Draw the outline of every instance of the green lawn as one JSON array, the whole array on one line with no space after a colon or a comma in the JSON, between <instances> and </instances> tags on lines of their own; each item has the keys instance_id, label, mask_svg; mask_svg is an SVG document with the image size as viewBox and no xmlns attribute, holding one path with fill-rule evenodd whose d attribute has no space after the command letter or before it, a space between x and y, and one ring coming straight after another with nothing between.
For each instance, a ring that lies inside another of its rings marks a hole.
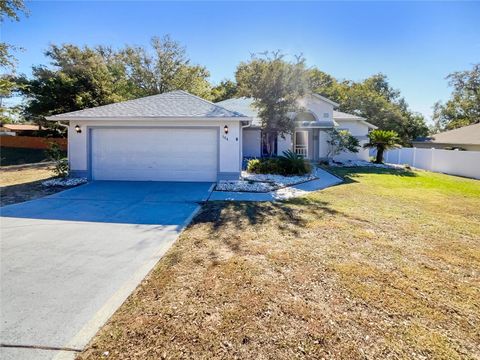
<instances>
[{"instance_id":1,"label":"green lawn","mask_svg":"<svg viewBox=\"0 0 480 360\"><path fill-rule=\"evenodd\" d=\"M331 170L346 178L346 183L301 198L279 203L208 203L158 265L116 313L79 358L98 359L108 350L108 358L129 359L191 358L200 359L304 359L479 359L480 353L480 181L420 171L416 172L365 168Z\"/></svg>"}]
</instances>

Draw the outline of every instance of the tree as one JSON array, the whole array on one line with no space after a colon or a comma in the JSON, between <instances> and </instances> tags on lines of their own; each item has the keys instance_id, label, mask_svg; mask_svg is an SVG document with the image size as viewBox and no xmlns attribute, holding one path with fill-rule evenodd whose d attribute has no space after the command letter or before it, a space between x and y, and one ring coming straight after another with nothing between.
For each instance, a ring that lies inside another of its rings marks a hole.
<instances>
[{"instance_id":1,"label":"tree","mask_svg":"<svg viewBox=\"0 0 480 360\"><path fill-rule=\"evenodd\" d=\"M4 73L0 77L0 122L10 122L14 114L18 113L18 108L8 108L4 106L4 99L11 97L13 93L18 89L13 79L17 61L12 52L19 49L15 46L4 42L0 42L0 67ZM0 0L0 24L4 22L6 18L15 21L20 21L19 13L28 13L23 1L24 0Z\"/></svg>"},{"instance_id":2,"label":"tree","mask_svg":"<svg viewBox=\"0 0 480 360\"><path fill-rule=\"evenodd\" d=\"M369 142L363 146L366 148L376 148L377 151L375 163L383 163L383 155L386 150L399 146L398 143L399 139L398 134L394 131L388 130L390 131L380 130L377 129L370 132L368 136Z\"/></svg>"},{"instance_id":3,"label":"tree","mask_svg":"<svg viewBox=\"0 0 480 360\"><path fill-rule=\"evenodd\" d=\"M168 35L161 38L157 37L153 37L151 41L151 45L153 52L152 56L144 47L138 47L128 46L120 52L120 58L125 67L125 71L133 85L139 93L138 96L144 96L158 94L175 90L184 90L196 95L207 99L211 97L211 87L208 81L209 73L205 67L196 65L191 65L186 53L186 49Z\"/></svg>"},{"instance_id":4,"label":"tree","mask_svg":"<svg viewBox=\"0 0 480 360\"><path fill-rule=\"evenodd\" d=\"M355 82L346 80L339 81L317 69L310 69L309 74L309 82L311 90L339 103L339 110L365 117L368 121L382 129L395 131L399 134L400 140L403 144L408 144L417 137L428 135L428 130L424 119L421 114L411 112L404 98L402 98L399 91L391 87L385 74L375 74L360 82Z\"/></svg>"},{"instance_id":5,"label":"tree","mask_svg":"<svg viewBox=\"0 0 480 360\"><path fill-rule=\"evenodd\" d=\"M331 129L326 131L329 137L330 138L326 141L329 146L327 158L332 158L344 151L352 152L356 154L359 150L360 145L358 139L351 135L348 130L343 130Z\"/></svg>"},{"instance_id":6,"label":"tree","mask_svg":"<svg viewBox=\"0 0 480 360\"><path fill-rule=\"evenodd\" d=\"M304 57L297 57L294 62L286 61L281 53L264 53L259 56L254 55L249 62L243 62L237 67L236 74L239 95L254 98L253 104L258 110L261 125L265 139L267 156L273 155L275 141L278 135L282 136L293 131L294 127L294 119L292 115L300 109L297 100L307 92L307 83L305 61Z\"/></svg>"},{"instance_id":7,"label":"tree","mask_svg":"<svg viewBox=\"0 0 480 360\"><path fill-rule=\"evenodd\" d=\"M448 130L480 122L480 63L473 64L472 70L454 72L445 77L448 81L449 86L453 87L453 91L450 99L444 104L438 101L434 106L433 119L435 123L435 129L439 131L444 130Z\"/></svg>"},{"instance_id":8,"label":"tree","mask_svg":"<svg viewBox=\"0 0 480 360\"><path fill-rule=\"evenodd\" d=\"M236 96L238 91L236 83L230 80L222 80L219 85L216 86L212 88L212 94L211 92L212 100L213 102L217 102L225 100L232 98Z\"/></svg>"},{"instance_id":9,"label":"tree","mask_svg":"<svg viewBox=\"0 0 480 360\"><path fill-rule=\"evenodd\" d=\"M153 55L143 47L126 46L118 51L106 46L88 47L81 47L71 44L51 45L44 54L50 59L50 66L41 65L33 67L32 78L18 77L16 82L23 87L19 92L27 98L24 110L25 117L38 123L43 122L46 116L93 107L174 90L186 90L196 95L208 98L212 92L207 79L209 74L205 67L190 65L184 48L167 36L163 38L152 38Z\"/></svg>"},{"instance_id":10,"label":"tree","mask_svg":"<svg viewBox=\"0 0 480 360\"><path fill-rule=\"evenodd\" d=\"M34 66L32 70L33 78L19 77L16 82L23 86L21 93L25 96L27 101L24 107L24 116L29 120L45 126L53 125L44 121L44 117L51 115L78 110L85 108L103 105L132 98L125 84L124 74L119 74L114 71L114 67L106 60L98 50L87 47L80 48L74 45L66 44L61 46L51 45L44 54L51 59L51 67L41 66Z\"/></svg>"}]
</instances>

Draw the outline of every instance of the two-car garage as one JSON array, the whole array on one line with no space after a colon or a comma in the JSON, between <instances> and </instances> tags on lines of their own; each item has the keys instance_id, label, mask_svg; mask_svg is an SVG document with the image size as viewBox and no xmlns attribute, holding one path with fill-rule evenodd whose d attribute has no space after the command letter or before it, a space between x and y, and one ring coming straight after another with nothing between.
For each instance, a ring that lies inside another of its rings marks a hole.
<instances>
[{"instance_id":1,"label":"two-car garage","mask_svg":"<svg viewBox=\"0 0 480 360\"><path fill-rule=\"evenodd\" d=\"M218 169L218 129L212 128L178 128L158 127L156 128L92 128L90 136L91 176L93 180L163 181L216 181Z\"/></svg>"},{"instance_id":2,"label":"two-car garage","mask_svg":"<svg viewBox=\"0 0 480 360\"><path fill-rule=\"evenodd\" d=\"M167 93L51 116L47 120L68 123L68 155L71 177L85 177L91 180L212 182L224 179L238 179L241 171L242 161L242 128L251 122L251 118L237 112L229 110L183 91L174 91Z\"/></svg>"}]
</instances>

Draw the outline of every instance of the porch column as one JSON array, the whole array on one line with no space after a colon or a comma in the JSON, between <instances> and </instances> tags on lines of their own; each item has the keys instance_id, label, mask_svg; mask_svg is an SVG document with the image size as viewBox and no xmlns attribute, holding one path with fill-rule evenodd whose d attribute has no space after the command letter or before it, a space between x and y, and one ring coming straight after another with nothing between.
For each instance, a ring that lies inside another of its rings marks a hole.
<instances>
[{"instance_id":1,"label":"porch column","mask_svg":"<svg viewBox=\"0 0 480 360\"><path fill-rule=\"evenodd\" d=\"M312 160L317 161L319 160L319 139L320 133L319 129L313 129L313 153Z\"/></svg>"}]
</instances>

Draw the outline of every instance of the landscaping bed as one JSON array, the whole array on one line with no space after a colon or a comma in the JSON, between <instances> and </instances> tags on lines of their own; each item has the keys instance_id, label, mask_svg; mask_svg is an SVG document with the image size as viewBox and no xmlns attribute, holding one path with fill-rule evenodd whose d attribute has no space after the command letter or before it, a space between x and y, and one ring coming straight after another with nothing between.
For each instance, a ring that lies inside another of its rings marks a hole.
<instances>
[{"instance_id":1,"label":"landscaping bed","mask_svg":"<svg viewBox=\"0 0 480 360\"><path fill-rule=\"evenodd\" d=\"M254 174L243 171L241 175L241 180L229 180L219 181L216 186L215 191L222 191L245 192L267 192L276 190L281 188L298 184L313 180L317 178L314 174L285 176L276 174Z\"/></svg>"},{"instance_id":2,"label":"landscaping bed","mask_svg":"<svg viewBox=\"0 0 480 360\"><path fill-rule=\"evenodd\" d=\"M328 162L328 166L333 167L371 167L375 168L396 169L405 169L405 166L403 165L385 163L377 164L379 163L370 162L359 160L348 160L344 161L330 161Z\"/></svg>"}]
</instances>

